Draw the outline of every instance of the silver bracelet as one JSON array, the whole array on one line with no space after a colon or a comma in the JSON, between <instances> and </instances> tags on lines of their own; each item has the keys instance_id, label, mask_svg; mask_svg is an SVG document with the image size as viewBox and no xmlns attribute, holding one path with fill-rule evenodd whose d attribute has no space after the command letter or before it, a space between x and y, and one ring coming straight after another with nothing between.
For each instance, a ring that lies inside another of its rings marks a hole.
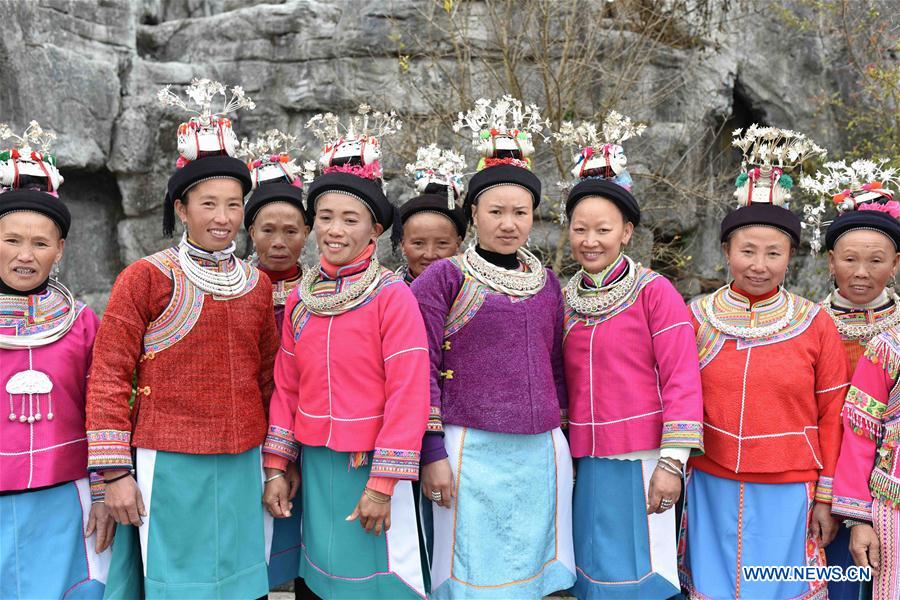
<instances>
[{"instance_id":1,"label":"silver bracelet","mask_svg":"<svg viewBox=\"0 0 900 600\"><path fill-rule=\"evenodd\" d=\"M285 472L280 472L276 474L266 479L265 479L264 483L268 483L277 479L285 476Z\"/></svg>"}]
</instances>

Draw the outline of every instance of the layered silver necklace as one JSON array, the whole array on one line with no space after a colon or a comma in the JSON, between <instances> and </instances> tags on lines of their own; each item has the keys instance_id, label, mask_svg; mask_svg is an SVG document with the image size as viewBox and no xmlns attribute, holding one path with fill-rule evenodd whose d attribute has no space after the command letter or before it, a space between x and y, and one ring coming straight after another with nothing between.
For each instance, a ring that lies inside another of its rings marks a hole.
<instances>
[{"instance_id":1,"label":"layered silver necklace","mask_svg":"<svg viewBox=\"0 0 900 600\"><path fill-rule=\"evenodd\" d=\"M314 295L312 289L320 277L320 269L311 268L305 272L299 284L299 298L307 310L318 316L334 316L342 314L364 303L378 285L380 281L380 263L374 253L369 264L360 279L351 283L339 292L329 295Z\"/></svg>"},{"instance_id":2,"label":"layered silver necklace","mask_svg":"<svg viewBox=\"0 0 900 600\"><path fill-rule=\"evenodd\" d=\"M631 258L626 255L625 259L628 264L628 272L626 276L606 289L599 289L591 294L584 294L580 284L584 273L583 268L571 278L565 287L565 296L567 304L578 313L587 316L601 316L617 308L633 289L636 281L637 271L641 268L640 264L635 264Z\"/></svg>"},{"instance_id":3,"label":"layered silver necklace","mask_svg":"<svg viewBox=\"0 0 900 600\"><path fill-rule=\"evenodd\" d=\"M47 286L53 289L63 296L68 307L66 315L59 323L48 330L28 335L10 335L0 334L0 349L14 349L42 347L56 342L69 332L72 327L77 316L75 300L71 292L60 282L50 279Z\"/></svg>"},{"instance_id":4,"label":"layered silver necklace","mask_svg":"<svg viewBox=\"0 0 900 600\"><path fill-rule=\"evenodd\" d=\"M188 244L186 232L179 245L178 253L180 266L189 281L202 291L220 297L230 297L237 296L245 290L248 279L242 264L233 254L236 245L233 241L225 250L214 252L206 252ZM196 255L200 258L212 261L222 265L231 259L233 268L229 270L218 270L201 266L192 255Z\"/></svg>"},{"instance_id":5,"label":"layered silver necklace","mask_svg":"<svg viewBox=\"0 0 900 600\"><path fill-rule=\"evenodd\" d=\"M894 304L894 311L890 316L874 323L867 323L863 325L852 324L844 321L841 313L835 311L832 305L835 292L831 292L822 302L823 308L832 319L843 338L858 340L868 340L900 324L900 298L895 292L891 293L890 297ZM850 310L862 311L866 308L854 307Z\"/></svg>"},{"instance_id":6,"label":"layered silver necklace","mask_svg":"<svg viewBox=\"0 0 900 600\"><path fill-rule=\"evenodd\" d=\"M717 330L732 337L750 340L771 336L786 327L794 317L795 305L793 295L780 288L779 293L787 296L787 306L786 313L776 321L767 326L749 327L744 327L723 322L716 314L714 296L706 304L706 316L711 325ZM728 283L713 294L727 293Z\"/></svg>"},{"instance_id":7,"label":"layered silver necklace","mask_svg":"<svg viewBox=\"0 0 900 600\"><path fill-rule=\"evenodd\" d=\"M506 269L495 265L486 260L476 252L474 243L463 254L461 258L463 265L476 280L493 290L514 297L529 297L535 295L544 287L546 280L546 273L543 266L538 258L523 247L518 248L517 257L528 268L522 271Z\"/></svg>"}]
</instances>

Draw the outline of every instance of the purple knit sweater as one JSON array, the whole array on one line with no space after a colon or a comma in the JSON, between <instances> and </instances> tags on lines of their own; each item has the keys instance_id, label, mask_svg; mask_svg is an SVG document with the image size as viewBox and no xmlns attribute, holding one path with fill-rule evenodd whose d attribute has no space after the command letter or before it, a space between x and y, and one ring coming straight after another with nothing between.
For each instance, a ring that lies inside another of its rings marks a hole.
<instances>
[{"instance_id":1,"label":"purple knit sweater","mask_svg":"<svg viewBox=\"0 0 900 600\"><path fill-rule=\"evenodd\" d=\"M562 335L564 304L558 280L548 269L546 284L540 292L526 300L514 299L479 286L470 278L462 292L470 308L466 317L455 316L450 324L466 323L445 338L445 328L455 300L463 287L464 277L460 267L451 259L445 259L431 265L412 283L411 288L419 303L428 336L431 367L431 395L432 419L423 444L422 463L426 464L447 457L440 431L441 424L451 424L495 432L518 434L538 434L559 427L567 404L562 355Z\"/></svg>"}]
</instances>

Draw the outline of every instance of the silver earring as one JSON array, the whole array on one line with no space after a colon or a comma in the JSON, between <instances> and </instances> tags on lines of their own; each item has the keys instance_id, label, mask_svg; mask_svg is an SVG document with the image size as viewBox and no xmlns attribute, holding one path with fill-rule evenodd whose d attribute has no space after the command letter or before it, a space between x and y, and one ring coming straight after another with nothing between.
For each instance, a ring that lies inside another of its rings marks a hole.
<instances>
[{"instance_id":1,"label":"silver earring","mask_svg":"<svg viewBox=\"0 0 900 600\"><path fill-rule=\"evenodd\" d=\"M59 260L53 263L51 271L50 276L54 281L58 281L60 272Z\"/></svg>"}]
</instances>

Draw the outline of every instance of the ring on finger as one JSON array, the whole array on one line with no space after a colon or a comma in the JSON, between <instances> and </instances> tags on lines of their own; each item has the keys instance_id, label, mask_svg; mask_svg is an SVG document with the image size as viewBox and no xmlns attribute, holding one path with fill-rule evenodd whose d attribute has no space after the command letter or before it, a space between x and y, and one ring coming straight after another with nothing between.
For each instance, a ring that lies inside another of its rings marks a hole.
<instances>
[{"instance_id":1,"label":"ring on finger","mask_svg":"<svg viewBox=\"0 0 900 600\"><path fill-rule=\"evenodd\" d=\"M437 502L439 502L438 503L442 501L442 492L438 490L432 490L430 494L432 501Z\"/></svg>"},{"instance_id":2,"label":"ring on finger","mask_svg":"<svg viewBox=\"0 0 900 600\"><path fill-rule=\"evenodd\" d=\"M670 508L673 506L673 501L669 499L665 498L663 498L660 502L660 507L665 509Z\"/></svg>"}]
</instances>

